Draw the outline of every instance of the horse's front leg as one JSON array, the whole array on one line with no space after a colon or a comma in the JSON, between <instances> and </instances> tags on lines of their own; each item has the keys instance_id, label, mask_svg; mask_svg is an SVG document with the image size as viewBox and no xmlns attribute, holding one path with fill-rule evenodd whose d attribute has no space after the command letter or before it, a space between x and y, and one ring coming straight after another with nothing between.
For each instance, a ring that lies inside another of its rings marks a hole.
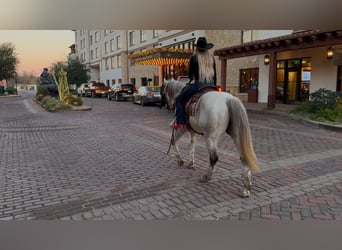
<instances>
[{"instance_id":1,"label":"horse's front leg","mask_svg":"<svg viewBox=\"0 0 342 250\"><path fill-rule=\"evenodd\" d=\"M188 164L187 163L187 168L194 169L194 158L195 150L197 135L196 133L191 132L190 149L189 147L190 156L190 160Z\"/></svg>"},{"instance_id":2,"label":"horse's front leg","mask_svg":"<svg viewBox=\"0 0 342 250\"><path fill-rule=\"evenodd\" d=\"M178 140L184 135L187 130L185 128L181 129L177 129L172 139L172 145L174 146L175 154L177 161L178 166L180 166L180 167L184 165L184 162L182 158L181 157L178 145Z\"/></svg>"}]
</instances>

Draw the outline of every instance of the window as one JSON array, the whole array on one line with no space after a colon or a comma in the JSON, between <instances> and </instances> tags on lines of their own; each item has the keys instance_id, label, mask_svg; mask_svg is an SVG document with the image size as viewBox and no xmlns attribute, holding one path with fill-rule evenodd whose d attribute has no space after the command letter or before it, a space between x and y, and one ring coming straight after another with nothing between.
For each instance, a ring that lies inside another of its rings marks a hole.
<instances>
[{"instance_id":1,"label":"window","mask_svg":"<svg viewBox=\"0 0 342 250\"><path fill-rule=\"evenodd\" d=\"M153 30L153 38L157 38L158 36L158 30Z\"/></svg>"},{"instance_id":2,"label":"window","mask_svg":"<svg viewBox=\"0 0 342 250\"><path fill-rule=\"evenodd\" d=\"M100 57L99 48L96 48L95 50L96 58L99 58Z\"/></svg>"},{"instance_id":3,"label":"window","mask_svg":"<svg viewBox=\"0 0 342 250\"><path fill-rule=\"evenodd\" d=\"M107 40L105 43L105 53L107 54L109 51L109 43Z\"/></svg>"},{"instance_id":4,"label":"window","mask_svg":"<svg viewBox=\"0 0 342 250\"><path fill-rule=\"evenodd\" d=\"M135 78L131 78L130 81L130 83L134 85L134 87L136 83L136 79Z\"/></svg>"},{"instance_id":5,"label":"window","mask_svg":"<svg viewBox=\"0 0 342 250\"><path fill-rule=\"evenodd\" d=\"M142 77L141 80L141 86L147 86L148 85L148 81L147 77Z\"/></svg>"},{"instance_id":6,"label":"window","mask_svg":"<svg viewBox=\"0 0 342 250\"><path fill-rule=\"evenodd\" d=\"M106 70L109 70L111 65L111 61L110 58L106 58L105 60L106 62L106 66L105 64Z\"/></svg>"},{"instance_id":7,"label":"window","mask_svg":"<svg viewBox=\"0 0 342 250\"><path fill-rule=\"evenodd\" d=\"M116 40L117 38L117 49L121 49L122 47L121 36L117 36Z\"/></svg>"},{"instance_id":8,"label":"window","mask_svg":"<svg viewBox=\"0 0 342 250\"><path fill-rule=\"evenodd\" d=\"M94 51L92 49L90 52L90 59L93 60L94 58Z\"/></svg>"},{"instance_id":9,"label":"window","mask_svg":"<svg viewBox=\"0 0 342 250\"><path fill-rule=\"evenodd\" d=\"M122 61L122 59L121 55L118 55L117 62L118 66L117 64L118 68L121 68L122 64L121 59Z\"/></svg>"},{"instance_id":10,"label":"window","mask_svg":"<svg viewBox=\"0 0 342 250\"><path fill-rule=\"evenodd\" d=\"M146 30L140 30L140 42L145 42L147 39L147 35Z\"/></svg>"},{"instance_id":11,"label":"window","mask_svg":"<svg viewBox=\"0 0 342 250\"><path fill-rule=\"evenodd\" d=\"M255 88L258 86L258 78L259 68L250 68L248 69L240 69L240 93L248 93L248 90Z\"/></svg>"},{"instance_id":12,"label":"window","mask_svg":"<svg viewBox=\"0 0 342 250\"><path fill-rule=\"evenodd\" d=\"M111 57L111 69L114 69L116 64L115 61L115 57L113 57L115 56Z\"/></svg>"},{"instance_id":13,"label":"window","mask_svg":"<svg viewBox=\"0 0 342 250\"><path fill-rule=\"evenodd\" d=\"M95 33L95 42L98 42L99 40L99 35L97 31Z\"/></svg>"},{"instance_id":14,"label":"window","mask_svg":"<svg viewBox=\"0 0 342 250\"><path fill-rule=\"evenodd\" d=\"M81 41L81 49L84 49L85 47L85 39L84 37Z\"/></svg>"},{"instance_id":15,"label":"window","mask_svg":"<svg viewBox=\"0 0 342 250\"><path fill-rule=\"evenodd\" d=\"M93 36L91 34L89 40L91 46L93 43Z\"/></svg>"},{"instance_id":16,"label":"window","mask_svg":"<svg viewBox=\"0 0 342 250\"><path fill-rule=\"evenodd\" d=\"M129 45L132 46L135 44L134 33L134 31L130 31L132 32L129 32Z\"/></svg>"},{"instance_id":17,"label":"window","mask_svg":"<svg viewBox=\"0 0 342 250\"><path fill-rule=\"evenodd\" d=\"M110 48L112 52L115 50L115 41L116 40L112 39L110 41Z\"/></svg>"}]
</instances>

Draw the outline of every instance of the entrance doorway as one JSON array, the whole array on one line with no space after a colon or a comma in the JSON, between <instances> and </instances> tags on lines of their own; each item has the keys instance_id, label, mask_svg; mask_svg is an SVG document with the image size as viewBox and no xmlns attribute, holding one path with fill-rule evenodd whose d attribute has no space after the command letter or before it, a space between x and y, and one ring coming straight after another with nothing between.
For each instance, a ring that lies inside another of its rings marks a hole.
<instances>
[{"instance_id":1,"label":"entrance doorway","mask_svg":"<svg viewBox=\"0 0 342 250\"><path fill-rule=\"evenodd\" d=\"M300 80L300 73L298 69L289 69L287 73L287 83L285 83L285 92L284 90L285 98L285 103L292 103L298 100L298 87L300 83L299 78Z\"/></svg>"},{"instance_id":2,"label":"entrance doorway","mask_svg":"<svg viewBox=\"0 0 342 250\"><path fill-rule=\"evenodd\" d=\"M276 99L278 103L291 104L291 103L307 101L309 97L309 93L311 76L311 62L310 58L303 58L299 59L294 59L278 61L277 64L277 78L276 95Z\"/></svg>"}]
</instances>

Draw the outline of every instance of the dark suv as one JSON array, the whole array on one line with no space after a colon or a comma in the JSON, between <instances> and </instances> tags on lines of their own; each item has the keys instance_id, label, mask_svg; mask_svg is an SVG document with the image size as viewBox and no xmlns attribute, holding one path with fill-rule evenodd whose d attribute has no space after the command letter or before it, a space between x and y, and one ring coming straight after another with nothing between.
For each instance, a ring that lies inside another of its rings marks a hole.
<instances>
[{"instance_id":1,"label":"dark suv","mask_svg":"<svg viewBox=\"0 0 342 250\"><path fill-rule=\"evenodd\" d=\"M121 83L116 83L118 84L114 84L109 91L107 97L108 100L112 100L114 99L116 101L131 99L133 96L134 92L136 92L136 89L133 84Z\"/></svg>"}]
</instances>

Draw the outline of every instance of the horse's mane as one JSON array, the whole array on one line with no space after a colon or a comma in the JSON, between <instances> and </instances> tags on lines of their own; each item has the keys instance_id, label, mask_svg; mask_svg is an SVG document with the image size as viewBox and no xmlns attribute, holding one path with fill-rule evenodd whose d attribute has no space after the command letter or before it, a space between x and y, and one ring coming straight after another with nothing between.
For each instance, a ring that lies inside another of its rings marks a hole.
<instances>
[{"instance_id":1,"label":"horse's mane","mask_svg":"<svg viewBox=\"0 0 342 250\"><path fill-rule=\"evenodd\" d=\"M170 100L174 100L180 93L183 88L184 88L186 84L183 82L172 79L168 81L166 81L165 94L166 92Z\"/></svg>"}]
</instances>

